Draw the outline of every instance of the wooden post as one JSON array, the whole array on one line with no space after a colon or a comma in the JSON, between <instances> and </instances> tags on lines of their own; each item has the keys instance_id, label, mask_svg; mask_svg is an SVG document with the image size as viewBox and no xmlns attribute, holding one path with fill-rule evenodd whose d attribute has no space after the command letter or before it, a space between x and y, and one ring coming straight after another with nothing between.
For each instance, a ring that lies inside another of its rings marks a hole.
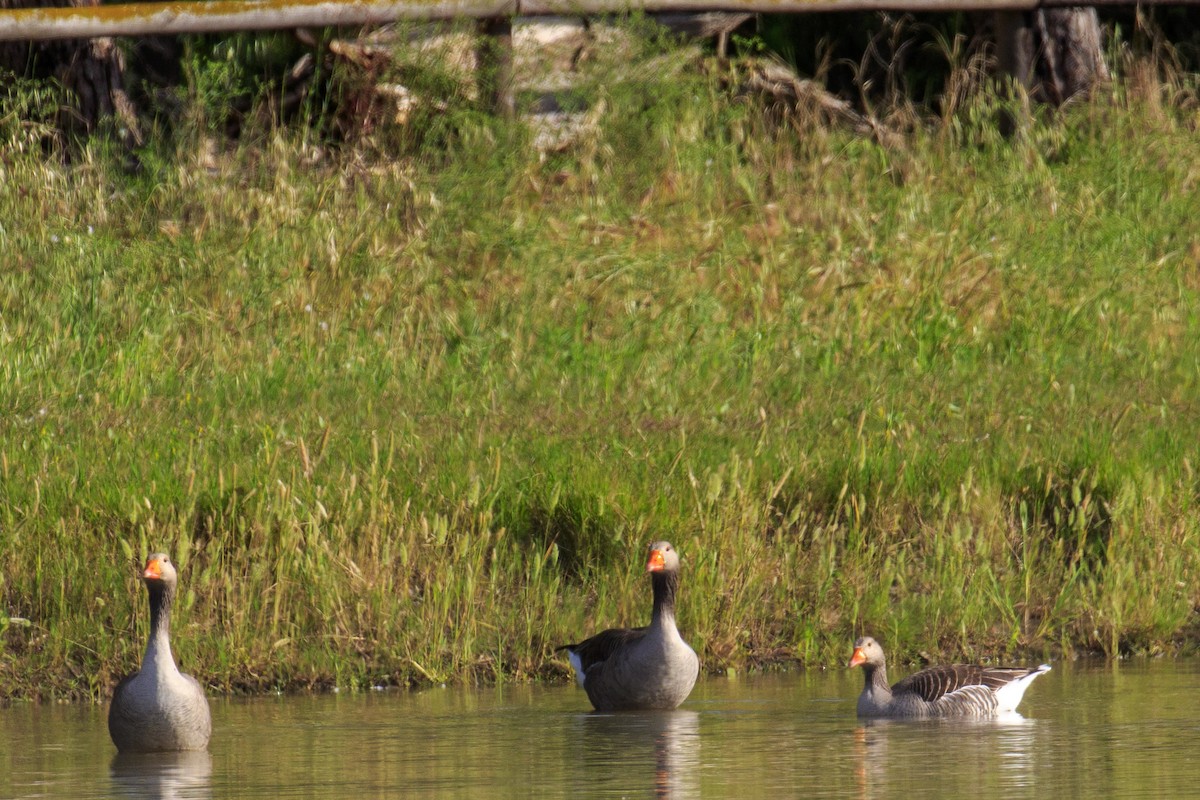
<instances>
[{"instance_id":1,"label":"wooden post","mask_svg":"<svg viewBox=\"0 0 1200 800\"><path fill-rule=\"evenodd\" d=\"M484 19L480 25L480 38L477 50L477 75L480 97L497 116L512 117L515 113L515 99L513 94L512 69L513 62L512 21L510 17Z\"/></svg>"}]
</instances>

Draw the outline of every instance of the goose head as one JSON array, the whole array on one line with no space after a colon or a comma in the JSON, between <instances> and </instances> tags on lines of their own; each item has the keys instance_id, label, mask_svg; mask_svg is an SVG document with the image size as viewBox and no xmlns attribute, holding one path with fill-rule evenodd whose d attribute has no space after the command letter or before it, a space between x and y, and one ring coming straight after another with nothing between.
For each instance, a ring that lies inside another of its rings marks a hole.
<instances>
[{"instance_id":1,"label":"goose head","mask_svg":"<svg viewBox=\"0 0 1200 800\"><path fill-rule=\"evenodd\" d=\"M671 544L666 541L658 541L650 546L647 567L647 571L652 573L663 572L674 572L678 571L680 564L679 556Z\"/></svg>"},{"instance_id":2,"label":"goose head","mask_svg":"<svg viewBox=\"0 0 1200 800\"><path fill-rule=\"evenodd\" d=\"M884 653L878 642L871 637L867 636L856 640L851 658L848 666L852 668L864 664L873 667L880 667L884 665Z\"/></svg>"},{"instance_id":3,"label":"goose head","mask_svg":"<svg viewBox=\"0 0 1200 800\"><path fill-rule=\"evenodd\" d=\"M148 557L141 576L149 588L159 587L164 588L174 588L177 583L177 573L168 555L164 553L155 553Z\"/></svg>"}]
</instances>

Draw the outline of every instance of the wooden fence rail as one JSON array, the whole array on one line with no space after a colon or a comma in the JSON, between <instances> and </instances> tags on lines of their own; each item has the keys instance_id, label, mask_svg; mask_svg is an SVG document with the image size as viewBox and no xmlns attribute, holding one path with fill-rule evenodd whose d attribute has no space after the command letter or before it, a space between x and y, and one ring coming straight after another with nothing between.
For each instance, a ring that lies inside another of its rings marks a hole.
<instances>
[{"instance_id":1,"label":"wooden fence rail","mask_svg":"<svg viewBox=\"0 0 1200 800\"><path fill-rule=\"evenodd\" d=\"M942 11L1032 10L1039 8L1080 6L1079 0L344 0L188 0L177 2L144 2L76 8L39 8L0 10L0 41L200 33L376 24L401 20L491 19L551 15L580 16L620 13L632 11L665 12L733 11L761 13L792 13L877 10ZM1092 0L1086 5L1197 5L1200 0Z\"/></svg>"}]
</instances>

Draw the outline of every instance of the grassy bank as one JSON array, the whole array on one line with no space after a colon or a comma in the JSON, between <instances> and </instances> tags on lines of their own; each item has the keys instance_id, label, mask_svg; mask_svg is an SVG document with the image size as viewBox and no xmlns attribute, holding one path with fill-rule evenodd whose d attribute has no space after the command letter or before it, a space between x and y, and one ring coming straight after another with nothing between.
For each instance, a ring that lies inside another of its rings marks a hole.
<instances>
[{"instance_id":1,"label":"grassy bank","mask_svg":"<svg viewBox=\"0 0 1200 800\"><path fill-rule=\"evenodd\" d=\"M1197 481L1200 411L1200 150L1187 88L1131 75L1009 143L993 134L994 94L969 90L952 113L901 130L886 146L797 114L781 122L702 77L595 87L597 127L564 152L538 158L524 130L456 110L433 136L390 161L366 148L319 155L298 131L267 129L202 160L199 134L145 155L142 175L125 176L97 144L68 168L40 156L26 127L5 117L0 202L0 696L103 696L139 659L147 621L133 563L155 548L171 551L183 575L173 643L183 666L220 691L565 676L551 646L649 613L642 549L653 538L671 538L685 557L681 625L710 670L764 663L842 663L854 634L869 630L900 656L1029 657L1045 652L1175 652L1196 622L1200 533Z\"/></svg>"}]
</instances>

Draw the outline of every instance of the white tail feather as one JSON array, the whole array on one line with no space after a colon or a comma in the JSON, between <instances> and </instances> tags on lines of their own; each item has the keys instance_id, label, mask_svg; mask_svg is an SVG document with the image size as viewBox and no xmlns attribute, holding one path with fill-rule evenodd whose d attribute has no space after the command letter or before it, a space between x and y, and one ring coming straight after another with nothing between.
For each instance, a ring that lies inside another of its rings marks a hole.
<instances>
[{"instance_id":1,"label":"white tail feather","mask_svg":"<svg viewBox=\"0 0 1200 800\"><path fill-rule=\"evenodd\" d=\"M1001 714L1015 711L1025 692L1034 679L1051 669L1050 665L1043 664L1027 675L1015 680L996 690L995 694L998 705L996 711Z\"/></svg>"},{"instance_id":2,"label":"white tail feather","mask_svg":"<svg viewBox=\"0 0 1200 800\"><path fill-rule=\"evenodd\" d=\"M585 680L585 674L583 670L580 656L573 649L568 649L567 652L569 662L574 670L578 686L583 689Z\"/></svg>"}]
</instances>

